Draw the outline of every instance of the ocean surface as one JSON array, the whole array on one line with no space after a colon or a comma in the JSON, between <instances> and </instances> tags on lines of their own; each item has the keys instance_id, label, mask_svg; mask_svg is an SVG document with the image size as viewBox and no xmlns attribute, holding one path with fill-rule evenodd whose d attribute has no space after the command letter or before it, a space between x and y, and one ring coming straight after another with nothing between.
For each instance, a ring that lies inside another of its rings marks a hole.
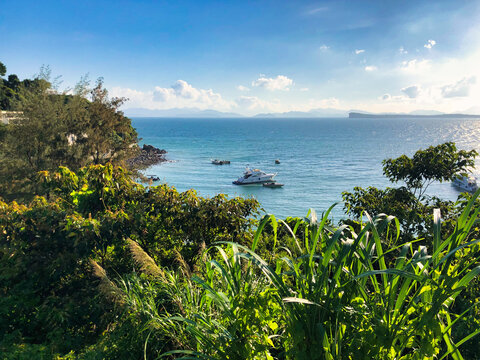
<instances>
[{"instance_id":1,"label":"ocean surface","mask_svg":"<svg viewBox=\"0 0 480 360\"><path fill-rule=\"evenodd\" d=\"M153 184L167 183L182 191L193 188L202 196L213 196L222 192L230 196L256 197L265 211L281 218L288 216L305 216L311 207L319 214L325 211L334 203L339 202L332 213L334 222L345 217L342 201L342 191L352 191L355 186L384 188L392 185L382 174L382 160L404 154L411 156L419 149L449 141L455 141L458 149L475 149L480 152L480 119L413 118L403 119L355 119L333 118L311 119L262 119L258 118L232 119L133 118L133 123L144 143L150 144L168 151L167 158L171 161L150 167L144 174L160 176L160 181ZM260 169L268 173L273 172L278 173L276 180L286 185L282 188L265 188L260 185L238 186L231 183L242 175L246 166ZM435 183L429 187L428 194L455 201L459 192L448 183ZM212 159L230 160L232 164L220 166L211 164ZM473 174L478 176L480 171L474 169ZM275 165L275 159L279 159L281 164Z\"/></svg>"}]
</instances>

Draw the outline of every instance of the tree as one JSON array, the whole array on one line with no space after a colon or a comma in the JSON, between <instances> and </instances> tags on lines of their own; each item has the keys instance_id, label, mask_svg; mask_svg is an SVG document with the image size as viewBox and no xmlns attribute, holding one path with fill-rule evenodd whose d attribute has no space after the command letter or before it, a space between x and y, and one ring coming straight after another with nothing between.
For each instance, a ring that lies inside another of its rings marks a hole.
<instances>
[{"instance_id":1,"label":"tree","mask_svg":"<svg viewBox=\"0 0 480 360\"><path fill-rule=\"evenodd\" d=\"M395 183L399 181L404 181L408 189L414 193L419 200L424 194L429 185L436 181L440 182L453 180L457 174L465 174L469 168L474 167L475 163L475 157L479 154L474 150L469 151L461 150L457 151L455 143L451 142L447 142L436 146L431 146L425 150L418 150L412 158L403 155L395 159L387 159L382 162L384 175L388 177L391 182Z\"/></svg>"},{"instance_id":2,"label":"tree","mask_svg":"<svg viewBox=\"0 0 480 360\"><path fill-rule=\"evenodd\" d=\"M67 150L67 141L63 136L66 131L64 122L65 114L65 109L60 98L49 96L48 92L49 86L48 82L39 83L40 86L30 89L21 88L22 101L17 103L18 109L22 111L22 116L11 120L7 127L7 131L2 147L2 156L0 163L0 171L1 195L5 196L9 193L25 193L35 183L36 173L41 170L52 169L58 166L59 161L58 157L62 150Z\"/></svg>"},{"instance_id":3,"label":"tree","mask_svg":"<svg viewBox=\"0 0 480 360\"><path fill-rule=\"evenodd\" d=\"M27 196L40 191L35 188L37 172L45 170L54 170L61 166L66 166L74 170L90 164L104 164L108 162L122 165L124 160L134 155L137 150L137 134L130 121L118 109L126 99L109 98L100 79L91 93L91 100L85 97L87 84L84 80L76 89L74 94L60 93L54 90L48 78L49 72L44 77L20 82L16 76L10 75L8 83L16 87L18 97L13 101L9 99L8 106L20 111L22 116L11 121L4 132L0 158L0 196Z\"/></svg>"},{"instance_id":4,"label":"tree","mask_svg":"<svg viewBox=\"0 0 480 360\"><path fill-rule=\"evenodd\" d=\"M104 164L108 162L121 163L134 155L137 149L137 134L135 130L131 125L131 120L124 116L123 112L119 111L119 107L124 104L126 98L115 98L109 99L107 90L103 86L103 79L98 79L95 87L90 91L91 101L87 106L87 117L86 122L83 127L82 142L85 146L86 154L91 159L94 164Z\"/></svg>"},{"instance_id":5,"label":"tree","mask_svg":"<svg viewBox=\"0 0 480 360\"><path fill-rule=\"evenodd\" d=\"M432 213L434 208L440 208L444 219L452 218L456 210L452 202L442 200L436 197L426 197L425 192L434 181L440 182L453 180L457 174L465 174L469 168L474 166L474 161L477 154L475 150L468 151L458 150L452 141L435 146L431 146L425 150L418 150L411 158L403 155L395 159L387 159L382 162L384 175L393 183L403 181L407 185L397 188L378 189L374 187L363 188L355 187L353 192L343 192L344 207L347 213L352 215L358 220L366 212L372 215L385 213L396 216L400 221L404 234L412 239L423 236L428 239L432 222ZM444 226L444 230L448 231L448 226Z\"/></svg>"},{"instance_id":6,"label":"tree","mask_svg":"<svg viewBox=\"0 0 480 360\"><path fill-rule=\"evenodd\" d=\"M5 65L1 62L0 63L0 76L5 76L7 69Z\"/></svg>"},{"instance_id":7,"label":"tree","mask_svg":"<svg viewBox=\"0 0 480 360\"><path fill-rule=\"evenodd\" d=\"M21 84L21 82L17 75L13 74L8 75L8 79L5 83L9 88L15 91L18 91Z\"/></svg>"}]
</instances>

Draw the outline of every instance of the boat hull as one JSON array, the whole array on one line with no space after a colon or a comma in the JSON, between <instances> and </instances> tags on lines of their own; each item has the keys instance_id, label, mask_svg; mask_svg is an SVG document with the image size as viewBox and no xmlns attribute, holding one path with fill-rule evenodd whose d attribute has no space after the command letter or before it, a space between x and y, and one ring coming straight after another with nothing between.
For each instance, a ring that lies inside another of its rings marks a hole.
<instances>
[{"instance_id":1,"label":"boat hull","mask_svg":"<svg viewBox=\"0 0 480 360\"><path fill-rule=\"evenodd\" d=\"M238 185L252 185L268 183L272 181L272 179L267 179L265 180L259 180L246 182L237 180L232 182L233 184Z\"/></svg>"}]
</instances>

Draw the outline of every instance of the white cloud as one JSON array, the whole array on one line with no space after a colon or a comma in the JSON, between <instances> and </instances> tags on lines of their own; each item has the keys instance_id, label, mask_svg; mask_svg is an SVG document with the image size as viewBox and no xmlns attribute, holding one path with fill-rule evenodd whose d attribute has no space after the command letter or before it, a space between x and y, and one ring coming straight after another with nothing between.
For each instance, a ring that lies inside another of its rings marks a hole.
<instances>
[{"instance_id":1,"label":"white cloud","mask_svg":"<svg viewBox=\"0 0 480 360\"><path fill-rule=\"evenodd\" d=\"M183 80L178 80L170 88L165 88L157 86L151 91L144 92L127 88L114 87L111 91L112 96L123 97L127 97L129 100L127 104L128 107L141 107L151 109L162 109L192 107L196 107L200 109L205 109L228 110L237 105L234 102L223 99L221 95L210 89L199 89L194 87L190 84Z\"/></svg>"},{"instance_id":2,"label":"white cloud","mask_svg":"<svg viewBox=\"0 0 480 360\"><path fill-rule=\"evenodd\" d=\"M372 72L378 69L377 68L376 66L365 66L364 70L368 72Z\"/></svg>"},{"instance_id":3,"label":"white cloud","mask_svg":"<svg viewBox=\"0 0 480 360\"><path fill-rule=\"evenodd\" d=\"M242 85L238 85L236 88L238 89L236 90L243 91L250 91L250 88L247 87Z\"/></svg>"},{"instance_id":4,"label":"white cloud","mask_svg":"<svg viewBox=\"0 0 480 360\"><path fill-rule=\"evenodd\" d=\"M173 90L176 96L187 99L195 99L202 95L201 94L205 92L205 90L198 90L194 88L184 80L177 80L171 87Z\"/></svg>"},{"instance_id":5,"label":"white cloud","mask_svg":"<svg viewBox=\"0 0 480 360\"><path fill-rule=\"evenodd\" d=\"M271 91L279 90L288 91L293 84L293 80L283 75L279 75L275 78L267 78L263 76L252 82L252 86L257 87L261 87Z\"/></svg>"},{"instance_id":6,"label":"white cloud","mask_svg":"<svg viewBox=\"0 0 480 360\"><path fill-rule=\"evenodd\" d=\"M408 54L408 51L404 49L403 45L402 47L400 47L398 51L399 51L399 53L403 55Z\"/></svg>"},{"instance_id":7,"label":"white cloud","mask_svg":"<svg viewBox=\"0 0 480 360\"><path fill-rule=\"evenodd\" d=\"M428 40L426 44L423 46L428 49L429 49L433 48L436 44L436 41L434 40Z\"/></svg>"},{"instance_id":8,"label":"white cloud","mask_svg":"<svg viewBox=\"0 0 480 360\"><path fill-rule=\"evenodd\" d=\"M153 95L153 99L154 101L163 102L167 102L175 98L174 90L170 88L163 88L156 86L154 89Z\"/></svg>"},{"instance_id":9,"label":"white cloud","mask_svg":"<svg viewBox=\"0 0 480 360\"><path fill-rule=\"evenodd\" d=\"M355 55L356 53L357 55L365 52L365 50L363 49L356 49L355 51Z\"/></svg>"},{"instance_id":10,"label":"white cloud","mask_svg":"<svg viewBox=\"0 0 480 360\"><path fill-rule=\"evenodd\" d=\"M109 89L109 95L113 97L124 97L128 99L127 103L128 107L138 106L139 107L147 107L147 103L152 103L152 93L147 93L133 89L128 88L114 87L111 89Z\"/></svg>"},{"instance_id":11,"label":"white cloud","mask_svg":"<svg viewBox=\"0 0 480 360\"><path fill-rule=\"evenodd\" d=\"M323 45L319 47L320 51L325 52L330 49L330 47L324 44Z\"/></svg>"},{"instance_id":12,"label":"white cloud","mask_svg":"<svg viewBox=\"0 0 480 360\"><path fill-rule=\"evenodd\" d=\"M183 80L178 80L169 88L155 87L153 93L153 101L161 103L173 104L180 107L189 106L194 106L202 108L212 107L213 108L229 108L231 104L223 99L219 93L215 93L212 89L199 89L195 88L190 84Z\"/></svg>"},{"instance_id":13,"label":"white cloud","mask_svg":"<svg viewBox=\"0 0 480 360\"><path fill-rule=\"evenodd\" d=\"M431 61L429 60L423 60L413 59L409 61L403 61L402 63L401 70L405 72L412 73L422 73L429 69L431 66Z\"/></svg>"},{"instance_id":14,"label":"white cloud","mask_svg":"<svg viewBox=\"0 0 480 360\"><path fill-rule=\"evenodd\" d=\"M383 95L379 98L382 100L387 101L391 100L392 96L389 94L387 93Z\"/></svg>"},{"instance_id":15,"label":"white cloud","mask_svg":"<svg viewBox=\"0 0 480 360\"><path fill-rule=\"evenodd\" d=\"M304 92L310 91L309 90L309 88L305 87L304 88L300 88L299 91Z\"/></svg>"},{"instance_id":16,"label":"white cloud","mask_svg":"<svg viewBox=\"0 0 480 360\"><path fill-rule=\"evenodd\" d=\"M401 89L401 90L408 98L413 99L418 98L421 93L421 89L420 86L416 85L414 85L412 86L406 87Z\"/></svg>"},{"instance_id":17,"label":"white cloud","mask_svg":"<svg viewBox=\"0 0 480 360\"><path fill-rule=\"evenodd\" d=\"M470 95L470 90L472 85L476 83L476 78L477 77L473 76L468 78L464 78L453 84L446 85L441 88L441 93L444 98L462 97L466 97Z\"/></svg>"}]
</instances>

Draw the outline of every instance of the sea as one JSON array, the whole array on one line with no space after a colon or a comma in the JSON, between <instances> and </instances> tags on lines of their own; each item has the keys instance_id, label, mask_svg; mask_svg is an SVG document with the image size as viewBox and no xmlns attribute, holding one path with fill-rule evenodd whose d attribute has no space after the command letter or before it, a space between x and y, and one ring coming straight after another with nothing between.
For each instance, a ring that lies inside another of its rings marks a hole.
<instances>
[{"instance_id":1,"label":"sea","mask_svg":"<svg viewBox=\"0 0 480 360\"><path fill-rule=\"evenodd\" d=\"M365 118L355 119L345 118L285 119L259 118L223 119L213 118L132 118L132 124L138 131L141 142L166 150L168 162L152 166L145 171L145 175L156 175L161 179L152 185L166 183L180 191L195 189L200 196L209 197L222 193L232 197L254 197L261 203L262 213L274 214L278 219L292 216L305 217L311 208L319 215L325 212L331 205L336 204L329 217L335 222L346 217L341 192L351 191L357 186L382 188L402 185L402 183L394 185L382 174L382 159L398 157L403 154L411 156L418 150L453 140L459 149L480 151L480 116L478 119L420 118ZM285 185L281 188L267 188L260 185L239 186L231 183L242 175L247 167L260 169L268 173L277 173L276 180ZM427 194L450 200L457 200L459 191L449 183L434 183L428 189ZM229 160L231 165L212 165L212 159ZM480 176L480 169L472 169L473 176ZM277 158L281 164L274 164Z\"/></svg>"}]
</instances>

